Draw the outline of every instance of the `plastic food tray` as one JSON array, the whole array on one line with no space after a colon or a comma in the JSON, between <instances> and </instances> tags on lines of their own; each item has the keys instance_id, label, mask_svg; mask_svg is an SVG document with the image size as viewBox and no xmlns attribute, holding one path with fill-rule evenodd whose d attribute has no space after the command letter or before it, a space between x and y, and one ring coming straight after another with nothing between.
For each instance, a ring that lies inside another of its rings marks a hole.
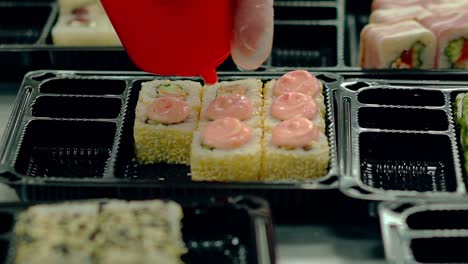
<instances>
[{"instance_id":1,"label":"plastic food tray","mask_svg":"<svg viewBox=\"0 0 468 264\"><path fill-rule=\"evenodd\" d=\"M340 189L350 196L376 200L396 200L406 197L416 196L420 198L437 198L461 196L466 195L465 173L462 169L463 160L460 153L458 130L454 122L453 103L457 94L468 91L467 83L452 81L421 81L368 79L345 80L340 91L340 109L338 117L341 126L338 130L340 160L342 160L340 174Z\"/></svg>"},{"instance_id":2,"label":"plastic food tray","mask_svg":"<svg viewBox=\"0 0 468 264\"><path fill-rule=\"evenodd\" d=\"M466 200L456 200L429 204L424 202L406 203L384 203L379 207L381 227L387 260L392 263L466 263L468 256L465 249L465 246L468 240L468 228L467 224L468 216L468 208Z\"/></svg>"},{"instance_id":3,"label":"plastic food tray","mask_svg":"<svg viewBox=\"0 0 468 264\"><path fill-rule=\"evenodd\" d=\"M25 78L19 93L7 128L0 153L0 172L4 181L18 189L23 200L34 200L89 198L106 198L143 199L158 194L161 198L173 195L194 196L209 194L255 194L265 197L275 205L281 204L286 209L291 208L291 204L296 204L300 210L302 202L313 202L322 195L329 196L330 204L334 201L343 201L346 197L338 192L338 184L337 180L338 166L335 135L335 105L341 77L330 73L315 73L324 84L324 92L327 109L326 123L331 152L331 158L328 175L316 180L297 181L288 180L265 182L193 182L188 174L190 170L188 166L160 164L140 166L135 162L133 132L134 112L142 82L157 78L161 78L141 73L120 72L36 71L28 74ZM219 78L227 80L252 77L266 81L280 77L283 73L260 73L222 73ZM311 189L320 190L320 193L309 193Z\"/></svg>"},{"instance_id":4,"label":"plastic food tray","mask_svg":"<svg viewBox=\"0 0 468 264\"><path fill-rule=\"evenodd\" d=\"M259 182L194 182L190 179L188 166L164 164L141 166L135 162L133 132L134 111L141 82L159 77L133 72L35 71L26 76L14 107L0 152L0 170L4 181L16 187L24 200L43 200L60 197L64 199L109 197L116 198L142 199L156 195L167 197L172 195L185 196L226 193L231 194L256 194L267 198L275 209L279 205L286 210L296 205L299 210L304 203L314 203L318 199L325 199L338 208L352 202L345 196L374 201L398 200L406 197L431 199L435 200L466 195L466 187L458 136L458 128L454 122L452 104L457 92L468 92L468 83L463 81L467 75L459 72L406 72L384 71L323 73L314 73L324 82L327 110L327 130L332 152L329 174L318 180ZM253 77L267 81L278 77L285 72L243 73L226 73L220 74L223 80Z\"/></svg>"},{"instance_id":5,"label":"plastic food tray","mask_svg":"<svg viewBox=\"0 0 468 264\"><path fill-rule=\"evenodd\" d=\"M182 258L185 264L198 263L221 263L244 264L252 263L259 264L266 264L275 263L274 233L268 205L264 200L252 197L237 196L233 197L202 199L187 201L180 201L184 215L182 222L182 233L185 244L189 251ZM0 263L13 263L15 251L13 227L18 214L32 204L26 203L0 204ZM101 204L107 201L101 199Z\"/></svg>"}]
</instances>

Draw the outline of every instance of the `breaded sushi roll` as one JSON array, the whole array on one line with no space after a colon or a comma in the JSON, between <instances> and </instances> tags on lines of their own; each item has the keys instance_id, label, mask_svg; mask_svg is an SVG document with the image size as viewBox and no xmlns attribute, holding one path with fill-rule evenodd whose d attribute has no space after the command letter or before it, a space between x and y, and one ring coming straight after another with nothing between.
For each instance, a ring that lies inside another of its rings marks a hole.
<instances>
[{"instance_id":1,"label":"breaded sushi roll","mask_svg":"<svg viewBox=\"0 0 468 264\"><path fill-rule=\"evenodd\" d=\"M434 15L422 20L421 23L434 33L437 39L437 46L435 67L441 69L468 69L468 11L458 12L460 11L453 11L444 14Z\"/></svg>"},{"instance_id":2,"label":"breaded sushi roll","mask_svg":"<svg viewBox=\"0 0 468 264\"><path fill-rule=\"evenodd\" d=\"M201 104L200 97L201 87L200 83L189 81L156 80L149 82L143 83L136 108L136 116L134 126L134 135L137 161L142 164L166 163L175 164L189 164L190 160L190 153L192 136L197 126Z\"/></svg>"},{"instance_id":3,"label":"breaded sushi roll","mask_svg":"<svg viewBox=\"0 0 468 264\"><path fill-rule=\"evenodd\" d=\"M112 201L105 205L102 210L100 217L100 230L96 238L99 250L95 252L98 263L108 264L121 263L158 263L179 264L181 255L187 251L182 241L181 227L180 222L182 218L182 210L179 205L173 202L151 201L125 202L126 201Z\"/></svg>"},{"instance_id":4,"label":"breaded sushi roll","mask_svg":"<svg viewBox=\"0 0 468 264\"><path fill-rule=\"evenodd\" d=\"M325 176L327 173L330 157L330 151L328 139L309 119L302 117L296 117L282 122L278 124L271 130L265 130L263 141L263 158L261 174L261 180L298 179L316 179Z\"/></svg>"},{"instance_id":5,"label":"breaded sushi roll","mask_svg":"<svg viewBox=\"0 0 468 264\"><path fill-rule=\"evenodd\" d=\"M262 131L261 127L253 128L236 118L230 117L225 117L208 122L200 123L199 129L194 135L192 145L191 164L191 176L193 181L254 181L258 180L260 169L262 146L261 148Z\"/></svg>"},{"instance_id":6,"label":"breaded sushi roll","mask_svg":"<svg viewBox=\"0 0 468 264\"><path fill-rule=\"evenodd\" d=\"M360 64L362 68L371 69L429 69L433 67L435 59L436 42L435 35L416 21L403 21L392 24L370 24L364 27L361 34Z\"/></svg>"},{"instance_id":7,"label":"breaded sushi roll","mask_svg":"<svg viewBox=\"0 0 468 264\"><path fill-rule=\"evenodd\" d=\"M186 252L185 246L182 240L181 229L182 210L179 205L173 202L153 201L128 202L122 201L112 201L102 206L98 202L74 203L35 206L20 214L14 231L16 247L15 263L34 264L44 263L57 264L67 263L78 264L88 264L97 263L101 264L160 263L177 264L181 263L181 255Z\"/></svg>"},{"instance_id":8,"label":"breaded sushi roll","mask_svg":"<svg viewBox=\"0 0 468 264\"><path fill-rule=\"evenodd\" d=\"M421 6L406 6L404 7L399 7L388 9L379 9L372 12L370 16L370 23L382 24L383 23L392 23L404 21L409 20L414 20L418 21L427 17L433 13Z\"/></svg>"},{"instance_id":9,"label":"breaded sushi roll","mask_svg":"<svg viewBox=\"0 0 468 264\"><path fill-rule=\"evenodd\" d=\"M313 75L306 71L300 70L296 70L286 74L277 80L268 81L264 88L264 125L265 129L270 129L282 121L296 117L304 117L312 121L321 131L325 131L325 122L324 118L326 110L322 93L323 87L322 83Z\"/></svg>"},{"instance_id":10,"label":"breaded sushi roll","mask_svg":"<svg viewBox=\"0 0 468 264\"><path fill-rule=\"evenodd\" d=\"M244 122L253 128L260 128L261 126L262 94L262 82L257 79L244 79L242 80L220 82L214 85L203 87L202 111L201 113L200 122L207 122L226 117L234 117Z\"/></svg>"},{"instance_id":11,"label":"breaded sushi roll","mask_svg":"<svg viewBox=\"0 0 468 264\"><path fill-rule=\"evenodd\" d=\"M92 253L94 249L94 245L89 239L95 233L98 228L98 215L99 209L98 204L88 203L82 203L76 204L71 203L62 205L46 206L41 205L32 207L20 214L14 230L16 241L16 250L15 263L20 264L39 264L46 263L57 264L61 263L84 264L93 263Z\"/></svg>"}]
</instances>

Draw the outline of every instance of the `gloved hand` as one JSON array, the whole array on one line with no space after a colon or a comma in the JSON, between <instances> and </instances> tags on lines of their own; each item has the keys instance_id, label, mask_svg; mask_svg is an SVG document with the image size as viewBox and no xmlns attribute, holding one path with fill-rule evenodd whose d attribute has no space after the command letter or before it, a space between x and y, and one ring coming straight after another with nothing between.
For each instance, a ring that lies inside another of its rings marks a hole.
<instances>
[{"instance_id":1,"label":"gloved hand","mask_svg":"<svg viewBox=\"0 0 468 264\"><path fill-rule=\"evenodd\" d=\"M231 54L234 61L237 66L245 70L253 70L258 68L270 55L273 41L273 26L274 22L273 13L273 0L237 0L237 3L235 11L234 32L231 48Z\"/></svg>"}]
</instances>

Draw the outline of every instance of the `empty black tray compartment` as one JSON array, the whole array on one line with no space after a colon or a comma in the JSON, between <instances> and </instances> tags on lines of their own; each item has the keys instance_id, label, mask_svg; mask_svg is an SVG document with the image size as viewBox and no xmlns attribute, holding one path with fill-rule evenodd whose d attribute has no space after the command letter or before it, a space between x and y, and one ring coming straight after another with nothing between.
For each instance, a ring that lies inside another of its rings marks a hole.
<instances>
[{"instance_id":1,"label":"empty black tray compartment","mask_svg":"<svg viewBox=\"0 0 468 264\"><path fill-rule=\"evenodd\" d=\"M425 131L429 130L446 131L449 127L448 118L446 112L442 110L414 109L404 108L373 107L361 107L358 111L358 119L360 127L369 128L391 129L404 130L421 130Z\"/></svg>"},{"instance_id":2,"label":"empty black tray compartment","mask_svg":"<svg viewBox=\"0 0 468 264\"><path fill-rule=\"evenodd\" d=\"M337 8L335 7L315 6L309 5L313 2L288 1L284 2L279 1L275 1L275 11L274 16L276 20L333 20L337 18Z\"/></svg>"},{"instance_id":3,"label":"empty black tray compartment","mask_svg":"<svg viewBox=\"0 0 468 264\"><path fill-rule=\"evenodd\" d=\"M408 216L406 220L407 225L410 229L419 230L431 230L454 229L468 229L468 210L452 210L430 210L413 213Z\"/></svg>"},{"instance_id":4,"label":"empty black tray compartment","mask_svg":"<svg viewBox=\"0 0 468 264\"><path fill-rule=\"evenodd\" d=\"M39 40L46 23L52 10L51 6L38 5L36 6L12 5L0 6L0 45L5 44L33 44Z\"/></svg>"},{"instance_id":5,"label":"empty black tray compartment","mask_svg":"<svg viewBox=\"0 0 468 264\"><path fill-rule=\"evenodd\" d=\"M332 67L337 65L337 30L335 26L321 25L292 25L280 24L275 26L274 41L271 59L271 66L290 67Z\"/></svg>"},{"instance_id":6,"label":"empty black tray compartment","mask_svg":"<svg viewBox=\"0 0 468 264\"><path fill-rule=\"evenodd\" d=\"M453 154L452 154L450 138L445 135L402 133L365 132L360 134L359 140L360 144L361 179L363 183L372 187L385 190L416 191L440 191L451 192L455 191L457 186L454 168Z\"/></svg>"},{"instance_id":7,"label":"empty black tray compartment","mask_svg":"<svg viewBox=\"0 0 468 264\"><path fill-rule=\"evenodd\" d=\"M421 263L464 263L468 262L468 251L465 249L468 245L468 237L435 237L433 238L421 238L415 239L411 241L411 249L415 260Z\"/></svg>"},{"instance_id":8,"label":"empty black tray compartment","mask_svg":"<svg viewBox=\"0 0 468 264\"><path fill-rule=\"evenodd\" d=\"M443 94L439 91L434 90L434 91L423 89L395 89L377 88L375 89L367 89L359 92L358 96L358 100L362 103L367 104L390 105L417 106L445 106L445 99Z\"/></svg>"},{"instance_id":9,"label":"empty black tray compartment","mask_svg":"<svg viewBox=\"0 0 468 264\"><path fill-rule=\"evenodd\" d=\"M117 118L121 112L122 104L122 100L119 98L108 98L86 97L51 96L39 96L32 105L32 115L38 117L67 118L101 118L106 119Z\"/></svg>"},{"instance_id":10,"label":"empty black tray compartment","mask_svg":"<svg viewBox=\"0 0 468 264\"><path fill-rule=\"evenodd\" d=\"M182 258L188 264L204 263L207 261L210 263L236 263L240 264L257 263L255 251L255 238L251 231L254 224L247 211L228 207L219 207L206 210L201 210L197 208L184 209L183 228L184 240L189 248L189 253Z\"/></svg>"},{"instance_id":11,"label":"empty black tray compartment","mask_svg":"<svg viewBox=\"0 0 468 264\"><path fill-rule=\"evenodd\" d=\"M115 137L116 129L116 124L112 122L74 121L44 120L33 120L28 124L22 140L19 153L16 161L15 168L18 172L26 175L38 177L46 177L57 176L69 178L81 177L101 177L107 164Z\"/></svg>"},{"instance_id":12,"label":"empty black tray compartment","mask_svg":"<svg viewBox=\"0 0 468 264\"><path fill-rule=\"evenodd\" d=\"M42 83L38 90L42 93L62 94L79 95L118 95L122 94L125 90L126 86L126 82L119 80L110 80L88 79L54 79Z\"/></svg>"}]
</instances>

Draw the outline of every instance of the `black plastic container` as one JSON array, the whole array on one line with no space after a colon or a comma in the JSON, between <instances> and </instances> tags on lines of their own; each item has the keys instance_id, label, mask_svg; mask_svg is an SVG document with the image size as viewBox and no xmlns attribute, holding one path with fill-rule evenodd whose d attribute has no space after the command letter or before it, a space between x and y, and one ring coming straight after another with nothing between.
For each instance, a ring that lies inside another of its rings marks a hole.
<instances>
[{"instance_id":1,"label":"black plastic container","mask_svg":"<svg viewBox=\"0 0 468 264\"><path fill-rule=\"evenodd\" d=\"M290 212L294 211L302 216L307 215L303 209L305 204L312 204L331 215L320 214L320 219L331 219L344 213L330 208L356 208L356 215L369 215L366 200L386 201L406 198L435 200L460 197L466 195L465 173L462 167L457 127L454 123L452 104L456 93L468 91L468 83L458 80L466 80L467 75L460 72L421 72L369 71L363 72L347 71L339 72L346 80L335 74L316 73L325 85L327 112L327 131L332 149L330 173L319 180L241 183L191 182L188 166L160 165L141 166L135 163L133 133L134 111L141 83L158 77L136 72L37 71L27 75L19 94L4 138L0 166L3 181L15 187L23 200L30 201L57 199L102 198L144 199L158 197L196 197L214 194L255 194L267 199L280 217L293 218ZM244 73L226 73L220 75L222 80L254 77L265 81L279 77L284 72ZM91 111L83 105L100 105ZM322 199L327 200L327 206L315 203ZM345 195L360 199L350 201ZM317 217L309 213L310 218Z\"/></svg>"},{"instance_id":2,"label":"black plastic container","mask_svg":"<svg viewBox=\"0 0 468 264\"><path fill-rule=\"evenodd\" d=\"M190 170L188 166L163 164L142 166L135 163L133 132L134 112L142 82L151 80L157 77L141 73L122 72L37 71L27 75L19 92L10 121L6 130L1 155L0 170L3 174L3 180L15 187L23 200L75 199L80 198L112 198L137 199L176 196L195 197L210 194L255 194L266 198L276 207L281 207L285 210L293 209L299 212L303 210L304 203L312 203L319 197L329 197L330 203L341 203L347 199L338 192L335 129L335 108L337 93L341 78L333 74L315 74L323 82L327 108L326 123L331 152L331 159L328 174L318 180L267 182L232 182L228 183L210 182L193 182L188 174ZM221 73L220 77L223 81L251 77L266 81L280 77L282 73L261 74L251 73ZM313 188L317 193L309 192Z\"/></svg>"},{"instance_id":3,"label":"black plastic container","mask_svg":"<svg viewBox=\"0 0 468 264\"><path fill-rule=\"evenodd\" d=\"M468 209L466 205L466 200L454 200L445 202L431 203L418 202L412 203L383 203L379 208L381 227L387 260L393 263L466 263L468 259L466 252L465 247L468 242L468 228L467 224L468 216Z\"/></svg>"},{"instance_id":4,"label":"black plastic container","mask_svg":"<svg viewBox=\"0 0 468 264\"><path fill-rule=\"evenodd\" d=\"M264 200L252 197L237 196L220 198L200 199L189 201L178 201L183 208L182 231L183 239L189 251L182 258L185 263L221 263L246 264L250 263L261 264L276 263L274 232L268 204ZM0 204L0 263L13 263L15 249L13 228L18 214L32 204L26 203ZM102 203L107 202L103 199Z\"/></svg>"},{"instance_id":5,"label":"black plastic container","mask_svg":"<svg viewBox=\"0 0 468 264\"><path fill-rule=\"evenodd\" d=\"M340 103L338 120L342 121L338 130L340 160L343 160L340 175L340 190L353 197L375 200L400 200L408 197L430 199L459 198L466 195L466 173L462 168L463 160L457 126L454 122L453 104L456 94L468 91L468 83L456 81L467 77L457 73L417 72L390 72L386 74L371 71L351 74L354 77L363 76L370 79L350 79L344 82L340 91Z\"/></svg>"},{"instance_id":6,"label":"black plastic container","mask_svg":"<svg viewBox=\"0 0 468 264\"><path fill-rule=\"evenodd\" d=\"M319 180L280 182L255 182L241 183L191 182L188 166L160 165L140 166L135 162L133 136L134 111L141 83L158 77L136 72L37 71L27 75L19 94L4 138L0 167L3 180L16 188L23 200L75 199L80 198L106 198L141 199L157 197L196 197L211 194L255 194L267 198L280 216L289 211L303 212L303 204L314 204L334 216L341 215L338 211L316 204L316 199L325 199L334 209L353 205L359 213L368 214L365 202L347 199L341 192L352 197L367 200L395 200L411 197L437 200L449 197L466 196L466 185L456 126L454 122L452 104L455 94L468 90L468 83L459 81L466 79L466 74L459 72L396 72L392 71L340 72L341 76L354 78L341 82L342 78L334 74L316 73L325 85L327 112L327 131L332 149L330 173ZM283 72L256 73L252 72L236 73L221 73L221 80L255 77L265 81L279 77ZM100 106L91 111L86 106Z\"/></svg>"},{"instance_id":7,"label":"black plastic container","mask_svg":"<svg viewBox=\"0 0 468 264\"><path fill-rule=\"evenodd\" d=\"M345 67L344 55L345 39L344 35L345 31L345 25L344 21L345 13L345 0L325 1L286 1L278 0L274 2L275 14L275 30L272 53L269 59L263 66L269 70L274 70L279 67L311 67L332 68L336 69Z\"/></svg>"}]
</instances>

